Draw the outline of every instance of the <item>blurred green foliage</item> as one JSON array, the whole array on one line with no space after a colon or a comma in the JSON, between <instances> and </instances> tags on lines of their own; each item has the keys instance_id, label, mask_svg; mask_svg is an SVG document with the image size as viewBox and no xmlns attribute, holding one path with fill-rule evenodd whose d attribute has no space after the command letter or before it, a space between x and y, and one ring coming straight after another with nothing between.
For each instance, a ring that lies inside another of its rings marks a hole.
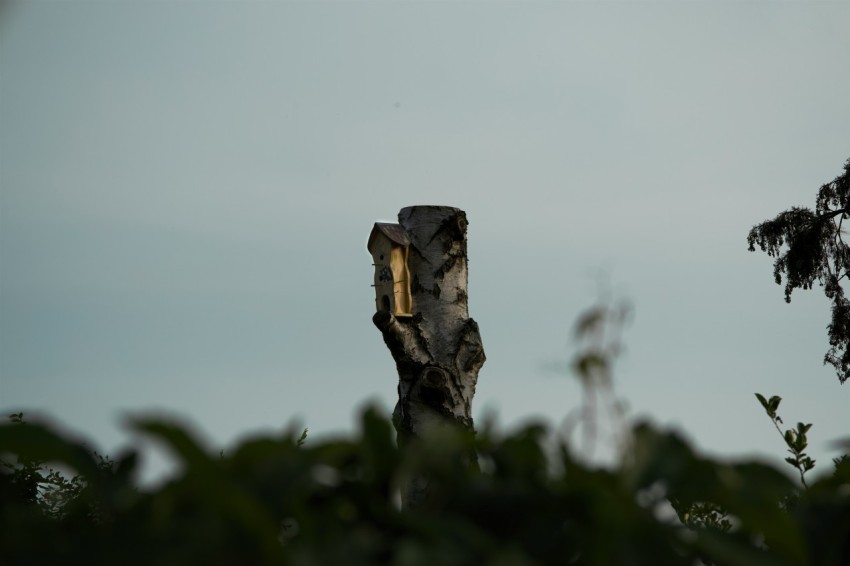
<instances>
[{"instance_id":1,"label":"blurred green foliage","mask_svg":"<svg viewBox=\"0 0 850 566\"><path fill-rule=\"evenodd\" d=\"M576 457L564 442L551 443L553 436L539 424L504 435L486 427L476 435L446 431L403 449L397 448L390 419L371 408L360 416L360 432L347 439L313 442L294 432L248 440L226 454L210 453L183 426L159 420L135 421L134 429L164 446L179 459L183 471L159 488L138 489L134 481L137 459L132 452L113 461L97 456L52 427L18 421L0 426L0 456L5 463L0 474L0 564L693 564L850 564L850 462L837 459L835 473L811 482L805 491L778 469L757 462L723 463L699 456L680 435L642 423L631 428L630 450L619 465L597 468ZM399 510L398 488L411 473L430 477L429 497L419 509ZM57 479L48 466L59 466L73 474L72 479ZM797 496L792 510L779 504L790 492ZM478 454L480 467L465 464L470 449ZM64 494L60 505L50 493L57 490Z\"/></svg>"},{"instance_id":2,"label":"blurred green foliage","mask_svg":"<svg viewBox=\"0 0 850 566\"><path fill-rule=\"evenodd\" d=\"M135 420L131 428L170 451L180 464L180 473L157 488L139 489L136 483L138 457L131 451L112 460L92 452L57 428L27 421L18 413L0 428L0 564L291 564L295 565L612 564L724 564L741 565L850 564L850 457L835 459L835 473L807 483L803 475L815 466L805 453L809 424L781 433L778 397L756 395L793 454L787 461L800 472L801 486L773 466L754 462L726 463L702 457L678 434L641 423L629 426L613 390L612 367L621 349L620 331L631 315L627 307L596 306L580 317L574 332L579 348L571 366L584 391L576 425L585 429L578 454L570 441L572 429L557 434L538 424L504 434L488 423L477 433L443 427L398 448L390 418L371 408L361 414L359 431L349 438L313 442L295 431L247 440L228 452L209 452L185 426L162 420ZM594 465L592 455L602 422L606 414L619 451L617 464ZM425 500L415 508L401 509L400 490L413 478L428 481Z\"/></svg>"}]
</instances>

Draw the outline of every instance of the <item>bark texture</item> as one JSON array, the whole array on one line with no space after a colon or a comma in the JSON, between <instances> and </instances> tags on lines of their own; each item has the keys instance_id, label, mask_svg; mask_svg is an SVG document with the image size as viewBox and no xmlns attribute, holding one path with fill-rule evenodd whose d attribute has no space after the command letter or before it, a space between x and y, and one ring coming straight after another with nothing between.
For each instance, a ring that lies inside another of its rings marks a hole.
<instances>
[{"instance_id":1,"label":"bark texture","mask_svg":"<svg viewBox=\"0 0 850 566\"><path fill-rule=\"evenodd\" d=\"M467 221L465 212L457 208L441 206L415 206L402 209L397 217L410 238L408 258L414 316L407 318L397 317L385 311L375 313L373 321L380 331L396 363L399 376L399 400L392 415L401 445L441 427L456 426L472 430L471 406L479 371L486 359L477 323L469 317L467 295L468 269L466 237ZM421 501L427 488L427 479L419 478L411 482L403 496L404 506L409 507Z\"/></svg>"}]
</instances>

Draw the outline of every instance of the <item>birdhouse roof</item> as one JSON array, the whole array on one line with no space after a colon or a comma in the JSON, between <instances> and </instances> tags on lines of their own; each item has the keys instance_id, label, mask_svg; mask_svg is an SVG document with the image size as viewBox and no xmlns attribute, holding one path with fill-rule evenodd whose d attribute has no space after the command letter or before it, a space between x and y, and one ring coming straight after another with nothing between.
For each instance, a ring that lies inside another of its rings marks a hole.
<instances>
[{"instance_id":1,"label":"birdhouse roof","mask_svg":"<svg viewBox=\"0 0 850 566\"><path fill-rule=\"evenodd\" d=\"M404 246L410 246L410 240L405 230L401 225L393 223L375 223L367 244L367 248L371 253L373 244L377 235L382 234L396 244Z\"/></svg>"}]
</instances>

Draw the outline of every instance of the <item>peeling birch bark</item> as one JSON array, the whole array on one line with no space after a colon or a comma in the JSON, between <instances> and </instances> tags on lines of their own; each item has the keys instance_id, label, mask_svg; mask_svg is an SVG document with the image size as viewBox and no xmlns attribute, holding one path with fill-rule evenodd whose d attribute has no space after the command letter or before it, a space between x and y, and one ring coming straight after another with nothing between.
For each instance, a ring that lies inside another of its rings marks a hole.
<instances>
[{"instance_id":1,"label":"peeling birch bark","mask_svg":"<svg viewBox=\"0 0 850 566\"><path fill-rule=\"evenodd\" d=\"M399 379L398 391L399 399L392 415L401 446L440 427L457 426L469 430L474 429L471 408L479 371L486 359L477 323L469 317L467 296L468 268L466 238L467 220L464 210L442 206L412 206L399 211L399 223L409 237L408 266L411 279L412 317L397 317L385 309L376 313L373 319L396 363ZM414 506L422 501L427 490L427 479L415 477L402 496L404 507Z\"/></svg>"}]
</instances>

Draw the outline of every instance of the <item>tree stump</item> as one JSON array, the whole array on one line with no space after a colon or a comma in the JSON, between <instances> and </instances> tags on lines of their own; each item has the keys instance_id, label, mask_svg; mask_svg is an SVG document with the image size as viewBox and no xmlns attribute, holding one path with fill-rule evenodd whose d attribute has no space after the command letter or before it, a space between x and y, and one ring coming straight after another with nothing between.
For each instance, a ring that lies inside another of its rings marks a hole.
<instances>
[{"instance_id":1,"label":"tree stump","mask_svg":"<svg viewBox=\"0 0 850 566\"><path fill-rule=\"evenodd\" d=\"M376 313L373 319L396 363L399 379L398 391L399 397L393 416L400 447L441 427L454 426L473 431L471 408L479 371L486 359L477 323L468 315L468 264L466 239L467 221L465 212L457 208L442 206L413 206L402 209L397 216L409 239L408 262L412 308L412 317L397 317L384 309ZM418 477L405 489L402 498L404 507L414 506L424 499L428 481Z\"/></svg>"}]
</instances>

